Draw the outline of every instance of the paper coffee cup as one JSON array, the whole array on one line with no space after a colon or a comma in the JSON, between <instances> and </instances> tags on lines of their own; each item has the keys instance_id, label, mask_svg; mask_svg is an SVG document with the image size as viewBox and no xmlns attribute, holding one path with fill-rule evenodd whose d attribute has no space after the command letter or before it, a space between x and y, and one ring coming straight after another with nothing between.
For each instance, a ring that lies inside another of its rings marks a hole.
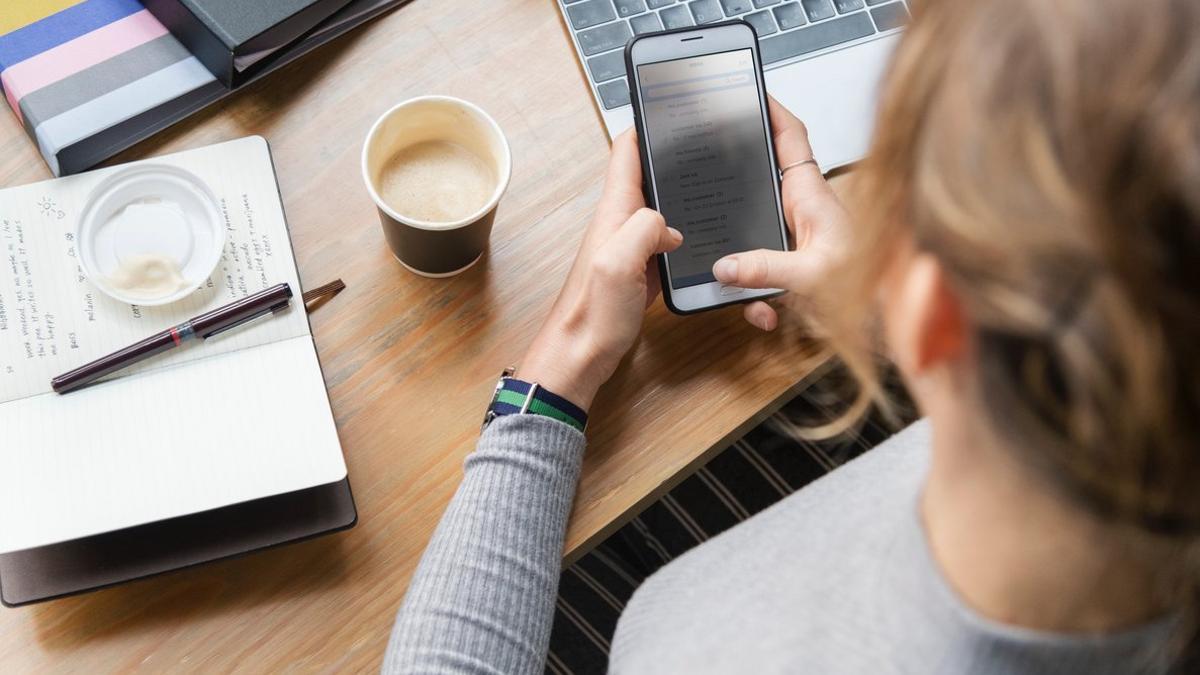
<instances>
[{"instance_id":1,"label":"paper coffee cup","mask_svg":"<svg viewBox=\"0 0 1200 675\"><path fill-rule=\"evenodd\" d=\"M507 141L497 122L480 108L464 100L446 96L424 96L402 102L383 114L374 124L367 136L362 152L362 174L368 191L377 207L386 241L397 260L412 272L426 277L447 277L463 272L479 260L486 248L498 204L508 185L511 173L511 152ZM452 143L470 152L491 168L495 183L489 198L482 206L465 216L449 222L425 220L403 212L384 198L382 172L391 159L413 147L430 141Z\"/></svg>"}]
</instances>

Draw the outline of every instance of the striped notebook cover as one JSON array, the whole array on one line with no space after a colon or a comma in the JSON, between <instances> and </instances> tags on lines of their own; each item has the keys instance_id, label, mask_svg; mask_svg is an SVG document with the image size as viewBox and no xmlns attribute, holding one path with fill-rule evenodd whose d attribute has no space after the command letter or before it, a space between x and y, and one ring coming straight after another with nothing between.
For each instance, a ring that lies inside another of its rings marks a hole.
<instances>
[{"instance_id":1,"label":"striped notebook cover","mask_svg":"<svg viewBox=\"0 0 1200 675\"><path fill-rule=\"evenodd\" d=\"M56 177L83 171L231 93L136 0L0 0L0 85L9 104ZM400 4L405 0L356 0L321 25L260 76Z\"/></svg>"},{"instance_id":2,"label":"striped notebook cover","mask_svg":"<svg viewBox=\"0 0 1200 675\"><path fill-rule=\"evenodd\" d=\"M56 176L85 167L65 167L58 157L64 150L146 112L215 84L215 78L136 0L25 0L0 4L0 83L9 104Z\"/></svg>"}]
</instances>

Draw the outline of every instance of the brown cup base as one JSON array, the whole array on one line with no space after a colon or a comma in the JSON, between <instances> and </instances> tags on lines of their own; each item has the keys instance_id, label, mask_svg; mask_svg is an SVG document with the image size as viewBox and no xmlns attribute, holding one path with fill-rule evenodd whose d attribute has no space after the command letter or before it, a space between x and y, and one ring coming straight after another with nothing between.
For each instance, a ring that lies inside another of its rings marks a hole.
<instances>
[{"instance_id":1,"label":"brown cup base","mask_svg":"<svg viewBox=\"0 0 1200 675\"><path fill-rule=\"evenodd\" d=\"M406 269L416 275L428 278L446 278L458 275L468 270L481 260L483 256L482 252L468 264L456 270L448 272L435 273L427 272L417 269L404 262L399 256L392 252L393 257Z\"/></svg>"}]
</instances>

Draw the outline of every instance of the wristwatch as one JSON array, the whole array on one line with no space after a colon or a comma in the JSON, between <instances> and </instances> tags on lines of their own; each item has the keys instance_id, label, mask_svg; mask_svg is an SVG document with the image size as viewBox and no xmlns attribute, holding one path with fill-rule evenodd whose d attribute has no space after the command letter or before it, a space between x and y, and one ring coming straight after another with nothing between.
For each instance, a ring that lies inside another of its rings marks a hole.
<instances>
[{"instance_id":1,"label":"wristwatch","mask_svg":"<svg viewBox=\"0 0 1200 675\"><path fill-rule=\"evenodd\" d=\"M499 416L517 414L532 414L545 416L565 423L582 432L587 428L587 414L576 405L542 387L537 383L526 382L513 377L515 369L510 367L505 369L496 385L494 395L481 426L481 432L489 426L491 422Z\"/></svg>"}]
</instances>

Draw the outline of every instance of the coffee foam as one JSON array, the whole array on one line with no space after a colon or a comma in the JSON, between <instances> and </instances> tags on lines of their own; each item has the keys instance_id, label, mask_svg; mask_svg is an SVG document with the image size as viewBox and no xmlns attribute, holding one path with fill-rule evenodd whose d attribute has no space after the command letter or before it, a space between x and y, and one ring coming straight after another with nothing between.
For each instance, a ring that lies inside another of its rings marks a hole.
<instances>
[{"instance_id":1,"label":"coffee foam","mask_svg":"<svg viewBox=\"0 0 1200 675\"><path fill-rule=\"evenodd\" d=\"M378 203L394 217L418 227L434 229L458 227L493 204L508 183L510 160L507 144L486 114L448 98L428 97L408 102L381 118L369 138L364 154L364 174L374 191ZM450 183L461 185L448 198L439 186ZM478 200L483 175L488 176L487 196ZM476 161L465 161L463 154L473 155ZM458 178L442 181L438 177L448 175ZM458 218L450 219L449 213L459 214Z\"/></svg>"},{"instance_id":2,"label":"coffee foam","mask_svg":"<svg viewBox=\"0 0 1200 675\"><path fill-rule=\"evenodd\" d=\"M381 167L377 180L380 198L400 215L428 222L449 223L465 219L481 210L492 197L497 181L494 169L474 152L457 143L443 140L428 140L400 149Z\"/></svg>"}]
</instances>

